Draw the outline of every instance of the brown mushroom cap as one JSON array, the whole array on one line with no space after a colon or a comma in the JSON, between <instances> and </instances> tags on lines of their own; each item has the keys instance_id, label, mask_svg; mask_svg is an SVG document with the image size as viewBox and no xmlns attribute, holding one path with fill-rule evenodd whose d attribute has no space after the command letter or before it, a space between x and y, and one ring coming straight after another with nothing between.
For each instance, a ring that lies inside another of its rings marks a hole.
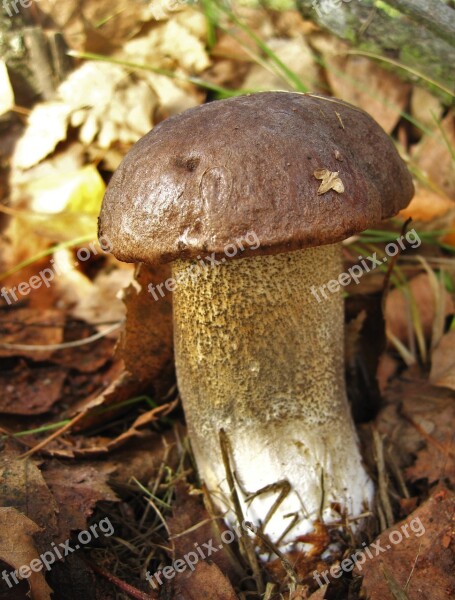
<instances>
[{"instance_id":1,"label":"brown mushroom cap","mask_svg":"<svg viewBox=\"0 0 455 600\"><path fill-rule=\"evenodd\" d=\"M113 246L114 255L126 262L168 262L180 258L196 258L203 252L221 255L226 246L254 231L260 240L260 249L246 249L240 256L277 253L338 242L395 214L407 205L413 194L412 178L389 137L366 112L338 99L318 95L282 92L265 92L205 104L165 120L135 144L112 177L104 199L99 222L100 236L107 236ZM345 189L341 194L333 189L318 195L321 180L314 175L317 170L337 171Z\"/></svg>"}]
</instances>

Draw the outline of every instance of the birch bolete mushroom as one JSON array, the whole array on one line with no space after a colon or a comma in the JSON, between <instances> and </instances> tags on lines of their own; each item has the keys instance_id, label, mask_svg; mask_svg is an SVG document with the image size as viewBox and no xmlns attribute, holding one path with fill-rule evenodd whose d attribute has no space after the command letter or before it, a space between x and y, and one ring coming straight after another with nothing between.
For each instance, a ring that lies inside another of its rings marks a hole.
<instances>
[{"instance_id":1,"label":"birch bolete mushroom","mask_svg":"<svg viewBox=\"0 0 455 600\"><path fill-rule=\"evenodd\" d=\"M342 101L313 94L266 92L205 104L163 121L133 147L113 176L104 199L100 219L100 234L111 240L114 255L123 261L151 263L172 262L173 279L165 287L173 290L175 358L178 384L200 477L211 491L216 505L234 519L227 476L220 446L221 430L244 516L257 524L262 523L265 534L282 547L311 530L317 520L340 519L340 511L354 520L372 504L373 485L363 466L345 391L343 355L343 301L341 292L327 293L327 283L338 279L343 270L339 242L394 214L407 205L413 194L412 179L389 137L367 113ZM325 286L326 293L318 299L310 291ZM244 243L254 235L260 244Z\"/></svg>"}]
</instances>

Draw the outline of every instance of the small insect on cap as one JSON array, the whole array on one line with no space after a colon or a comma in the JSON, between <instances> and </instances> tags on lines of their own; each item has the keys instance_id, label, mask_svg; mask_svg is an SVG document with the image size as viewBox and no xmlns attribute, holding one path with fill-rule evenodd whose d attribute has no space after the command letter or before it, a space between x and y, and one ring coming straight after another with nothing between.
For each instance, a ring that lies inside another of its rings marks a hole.
<instances>
[{"instance_id":1,"label":"small insect on cap","mask_svg":"<svg viewBox=\"0 0 455 600\"><path fill-rule=\"evenodd\" d=\"M408 204L413 194L412 178L389 137L367 113L341 100L320 95L282 92L266 92L203 104L165 120L135 144L113 176L104 199L99 222L100 233L112 241L114 255L127 262L169 262L179 258L196 258L202 251L221 255L226 246L254 230L260 241L260 248L245 250L240 256L277 253L338 242L396 213Z\"/></svg>"}]
</instances>

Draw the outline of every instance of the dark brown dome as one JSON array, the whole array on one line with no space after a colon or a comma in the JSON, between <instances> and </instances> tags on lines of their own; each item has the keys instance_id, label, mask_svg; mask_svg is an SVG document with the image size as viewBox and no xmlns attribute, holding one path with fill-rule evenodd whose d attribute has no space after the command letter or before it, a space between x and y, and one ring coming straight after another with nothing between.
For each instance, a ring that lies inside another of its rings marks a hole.
<instances>
[{"instance_id":1,"label":"dark brown dome","mask_svg":"<svg viewBox=\"0 0 455 600\"><path fill-rule=\"evenodd\" d=\"M113 254L123 261L154 263L199 256L200 252L222 254L224 246L254 231L260 240L260 249L247 249L240 256L275 253L338 242L373 225L383 219L394 215L408 204L413 194L412 178L389 137L366 112L338 99L318 95L282 92L265 92L205 104L163 121L134 145L112 177L104 199L99 222L100 235L107 236L113 245ZM318 194L324 175L337 172L342 184L336 186L340 193L332 189Z\"/></svg>"}]
</instances>

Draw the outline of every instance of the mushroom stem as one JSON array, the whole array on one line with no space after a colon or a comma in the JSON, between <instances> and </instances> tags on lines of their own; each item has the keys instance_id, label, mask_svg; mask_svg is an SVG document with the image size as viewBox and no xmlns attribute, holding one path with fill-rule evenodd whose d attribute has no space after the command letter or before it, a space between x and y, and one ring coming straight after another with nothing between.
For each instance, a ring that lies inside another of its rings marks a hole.
<instances>
[{"instance_id":1,"label":"mushroom stem","mask_svg":"<svg viewBox=\"0 0 455 600\"><path fill-rule=\"evenodd\" d=\"M207 485L220 509L230 509L230 521L234 519L220 446L220 429L225 431L231 450L231 461L245 518L264 525L264 531L272 541L283 546L312 530L315 521L341 519L334 503L348 516L355 517L371 505L373 486L363 467L346 395L344 379L344 319L342 293L319 295L319 301L311 291L338 277L342 269L340 246L335 244L275 255L259 256L227 261L220 260L218 265L202 268L193 260L178 260L173 263L173 276L178 283L174 295L175 350L178 384L183 402L191 441L201 478ZM286 496L278 506L277 497L286 486L279 485L251 499L248 495L284 480L291 484ZM299 519L287 533L293 514Z\"/></svg>"}]
</instances>

